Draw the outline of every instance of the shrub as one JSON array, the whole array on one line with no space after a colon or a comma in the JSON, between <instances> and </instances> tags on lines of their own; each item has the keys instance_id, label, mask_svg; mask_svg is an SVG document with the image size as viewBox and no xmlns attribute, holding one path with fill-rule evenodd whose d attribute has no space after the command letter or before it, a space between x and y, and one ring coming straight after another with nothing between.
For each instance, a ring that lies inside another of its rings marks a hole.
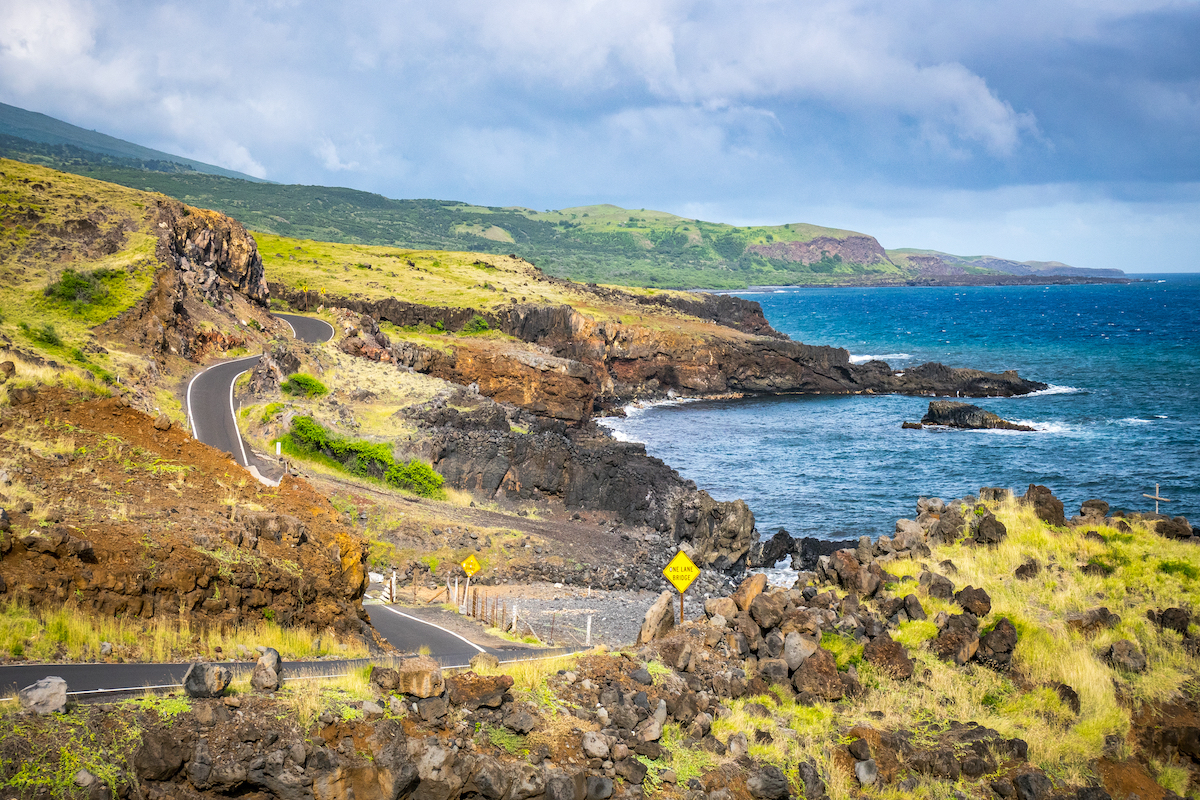
<instances>
[{"instance_id":1,"label":"shrub","mask_svg":"<svg viewBox=\"0 0 1200 800\"><path fill-rule=\"evenodd\" d=\"M471 319L463 328L463 333L472 334L484 333L490 330L490 326L486 319L476 313Z\"/></svg>"},{"instance_id":2,"label":"shrub","mask_svg":"<svg viewBox=\"0 0 1200 800\"><path fill-rule=\"evenodd\" d=\"M108 289L103 285L102 280L119 276L119 272L107 269L101 269L86 273L81 273L71 268L67 268L58 281L52 283L45 288L45 295L50 298L73 305L77 313L83 305L104 303L112 297Z\"/></svg>"},{"instance_id":3,"label":"shrub","mask_svg":"<svg viewBox=\"0 0 1200 800\"><path fill-rule=\"evenodd\" d=\"M262 423L267 423L284 408L284 403L269 403L264 409L261 418Z\"/></svg>"},{"instance_id":4,"label":"shrub","mask_svg":"<svg viewBox=\"0 0 1200 800\"><path fill-rule=\"evenodd\" d=\"M293 375L286 381L282 383L280 387L283 392L293 395L303 395L310 398L324 395L328 393L328 388L314 377L303 373L298 373Z\"/></svg>"},{"instance_id":5,"label":"shrub","mask_svg":"<svg viewBox=\"0 0 1200 800\"><path fill-rule=\"evenodd\" d=\"M427 497L439 496L444 479L427 464L416 459L405 462L396 462L389 445L341 438L333 435L311 417L299 415L292 420L290 442L302 452L317 453L331 458L342 468L354 474L376 478L391 486Z\"/></svg>"},{"instance_id":6,"label":"shrub","mask_svg":"<svg viewBox=\"0 0 1200 800\"><path fill-rule=\"evenodd\" d=\"M62 346L63 342L60 336L54 327L48 323L44 324L38 329L33 329L26 322L21 322L19 326L21 330L35 342L52 346Z\"/></svg>"},{"instance_id":7,"label":"shrub","mask_svg":"<svg viewBox=\"0 0 1200 800\"><path fill-rule=\"evenodd\" d=\"M1168 559L1159 563L1157 568L1160 573L1195 580L1200 576L1200 569L1193 565L1185 561L1178 559Z\"/></svg>"}]
</instances>

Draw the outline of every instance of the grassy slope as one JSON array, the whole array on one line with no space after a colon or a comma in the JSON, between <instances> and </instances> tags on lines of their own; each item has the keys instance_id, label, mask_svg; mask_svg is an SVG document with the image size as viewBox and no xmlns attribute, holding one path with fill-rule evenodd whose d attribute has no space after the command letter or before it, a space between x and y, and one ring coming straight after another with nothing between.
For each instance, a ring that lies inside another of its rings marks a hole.
<instances>
[{"instance_id":1,"label":"grassy slope","mask_svg":"<svg viewBox=\"0 0 1200 800\"><path fill-rule=\"evenodd\" d=\"M0 228L5 246L0 247L0 334L22 349L88 371L101 378L120 369L130 358L124 354L95 352L96 341L91 329L130 308L149 290L158 263L154 257L157 238L151 231L152 201L145 194L108 183L102 183L9 160L0 160ZM102 269L115 272L101 281L108 294L104 301L77 304L47 297L45 290L69 268L85 274ZM106 253L70 232L83 221L95 222L101 232L124 229L125 233L115 252Z\"/></svg>"}]
</instances>

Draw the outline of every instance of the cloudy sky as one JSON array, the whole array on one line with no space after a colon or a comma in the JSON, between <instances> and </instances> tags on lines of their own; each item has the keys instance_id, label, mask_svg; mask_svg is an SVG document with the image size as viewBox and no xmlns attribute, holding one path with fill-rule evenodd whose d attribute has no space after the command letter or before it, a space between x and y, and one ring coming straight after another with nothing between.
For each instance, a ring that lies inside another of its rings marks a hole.
<instances>
[{"instance_id":1,"label":"cloudy sky","mask_svg":"<svg viewBox=\"0 0 1200 800\"><path fill-rule=\"evenodd\" d=\"M345 0L338 4L285 0L140 3L129 0L0 0L0 100L139 143L282 182L345 185L403 198L428 197L544 209L604 202L738 224L808 222L869 232L887 247L911 246L1138 271L1200 271L1200 3L1145 0L1007 0L1003 2L762 0L508 0L504 2Z\"/></svg>"}]
</instances>

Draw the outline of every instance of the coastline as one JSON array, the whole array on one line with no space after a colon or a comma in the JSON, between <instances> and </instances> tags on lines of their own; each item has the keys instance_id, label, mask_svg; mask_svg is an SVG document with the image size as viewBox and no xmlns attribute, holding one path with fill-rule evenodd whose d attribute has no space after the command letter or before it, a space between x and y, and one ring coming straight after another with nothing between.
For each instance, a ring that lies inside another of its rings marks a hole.
<instances>
[{"instance_id":1,"label":"coastline","mask_svg":"<svg viewBox=\"0 0 1200 800\"><path fill-rule=\"evenodd\" d=\"M691 288L686 291L710 293L716 295L735 295L807 288L850 289L873 288L911 288L977 286L1095 285L1117 284L1122 285L1143 282L1154 282L1149 279L1132 277L1120 278L1090 277L1086 276L966 275L962 276L935 276L885 280L836 283L803 283L776 285L750 285L740 290L722 290L698 288Z\"/></svg>"}]
</instances>

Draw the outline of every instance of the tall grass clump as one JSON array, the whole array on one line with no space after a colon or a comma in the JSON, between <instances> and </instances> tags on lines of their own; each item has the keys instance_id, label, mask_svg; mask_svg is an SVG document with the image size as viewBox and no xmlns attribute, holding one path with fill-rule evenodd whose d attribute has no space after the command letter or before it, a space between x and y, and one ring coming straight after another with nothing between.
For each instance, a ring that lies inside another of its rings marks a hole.
<instances>
[{"instance_id":1,"label":"tall grass clump","mask_svg":"<svg viewBox=\"0 0 1200 800\"><path fill-rule=\"evenodd\" d=\"M328 393L328 388L321 382L313 376L302 373L296 373L280 385L280 390L287 394L312 398L322 396Z\"/></svg>"}]
</instances>

